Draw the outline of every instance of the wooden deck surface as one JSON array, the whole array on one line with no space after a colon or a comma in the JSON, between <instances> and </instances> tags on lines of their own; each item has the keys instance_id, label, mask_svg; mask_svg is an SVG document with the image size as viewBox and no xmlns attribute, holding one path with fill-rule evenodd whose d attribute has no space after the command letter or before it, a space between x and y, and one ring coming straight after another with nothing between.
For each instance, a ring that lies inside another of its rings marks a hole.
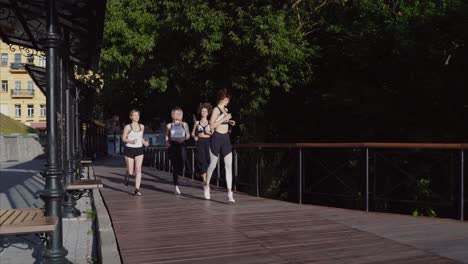
<instances>
[{"instance_id":1,"label":"wooden deck surface","mask_svg":"<svg viewBox=\"0 0 468 264\"><path fill-rule=\"evenodd\" d=\"M123 184L124 175L123 158L113 158L94 164L97 177L102 180L104 187L101 192L111 217L123 263L137 263L236 264L259 263L271 264L290 263L451 263L468 262L468 223L454 220L415 217L391 214L373 213L308 205L301 205L237 194L235 204L227 204L224 191L212 191L212 201L204 201L200 183L183 179L181 183L182 196L173 195L172 177L168 174L149 168L143 168L142 197L136 197L132 195L134 188Z\"/></svg>"}]
</instances>

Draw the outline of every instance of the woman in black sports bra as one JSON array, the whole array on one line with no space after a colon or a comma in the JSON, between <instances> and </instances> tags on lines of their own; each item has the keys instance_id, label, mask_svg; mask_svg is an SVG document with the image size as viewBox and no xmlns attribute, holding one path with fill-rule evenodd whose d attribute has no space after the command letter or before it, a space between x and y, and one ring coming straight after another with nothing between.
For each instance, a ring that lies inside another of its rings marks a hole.
<instances>
[{"instance_id":1,"label":"woman in black sports bra","mask_svg":"<svg viewBox=\"0 0 468 264\"><path fill-rule=\"evenodd\" d=\"M211 129L209 123L208 117L212 109L211 104L207 103L202 103L204 104L200 104L198 111L199 116L201 117L200 120L195 122L192 132L192 136L196 142L197 154L197 159L198 163L199 171L203 179L204 184L206 185L206 175L207 171L210 161L210 145Z\"/></svg>"},{"instance_id":2,"label":"woman in black sports bra","mask_svg":"<svg viewBox=\"0 0 468 264\"><path fill-rule=\"evenodd\" d=\"M209 185L212 174L217 165L218 157L219 155L224 159L225 171L228 195L227 194L228 201L234 203L235 201L233 197L232 186L232 147L229 134L229 126L235 126L235 121L231 119L232 117L227 108L226 108L230 100L230 94L224 89L217 92L217 105L213 110L210 120L210 126L213 132L210 143L210 164L207 171L207 179L206 184L204 187L204 193L205 199L210 199L210 190Z\"/></svg>"}]
</instances>

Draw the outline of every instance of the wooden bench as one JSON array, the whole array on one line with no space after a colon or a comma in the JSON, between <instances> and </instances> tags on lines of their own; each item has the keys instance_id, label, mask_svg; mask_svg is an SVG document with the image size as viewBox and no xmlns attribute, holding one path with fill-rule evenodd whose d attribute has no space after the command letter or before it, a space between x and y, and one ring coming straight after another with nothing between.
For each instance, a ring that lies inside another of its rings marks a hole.
<instances>
[{"instance_id":1,"label":"wooden bench","mask_svg":"<svg viewBox=\"0 0 468 264\"><path fill-rule=\"evenodd\" d=\"M14 209L0 210L0 237L1 239L0 248L6 248L10 246L12 242L5 236L10 235L15 236L19 235L36 234L42 234L54 232L58 221L58 217L48 216L44 216L44 209L40 208L26 208L22 209Z\"/></svg>"},{"instance_id":2,"label":"wooden bench","mask_svg":"<svg viewBox=\"0 0 468 264\"><path fill-rule=\"evenodd\" d=\"M78 200L87 192L92 193L90 192L94 189L98 189L103 188L103 184L102 184L101 180L95 179L94 180L84 179L85 180L80 180L73 183L67 185L65 188L66 191L70 191L76 200Z\"/></svg>"},{"instance_id":3,"label":"wooden bench","mask_svg":"<svg viewBox=\"0 0 468 264\"><path fill-rule=\"evenodd\" d=\"M101 181L102 180L80 180L75 182L71 184L68 184L65 189L68 191L73 190L81 190L98 189L103 188L103 185Z\"/></svg>"},{"instance_id":4,"label":"wooden bench","mask_svg":"<svg viewBox=\"0 0 468 264\"><path fill-rule=\"evenodd\" d=\"M93 161L90 159L84 159L80 161L80 163L82 167L86 167L87 169L87 179L91 179L90 176L90 170L92 170L93 179L95 176L95 174L93 166L91 165ZM82 176L81 174L80 177Z\"/></svg>"}]
</instances>

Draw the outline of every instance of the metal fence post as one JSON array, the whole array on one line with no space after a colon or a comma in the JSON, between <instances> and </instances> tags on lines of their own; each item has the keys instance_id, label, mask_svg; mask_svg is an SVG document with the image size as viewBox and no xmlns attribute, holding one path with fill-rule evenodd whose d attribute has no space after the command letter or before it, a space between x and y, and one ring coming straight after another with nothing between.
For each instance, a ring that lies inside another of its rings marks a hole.
<instances>
[{"instance_id":1,"label":"metal fence post","mask_svg":"<svg viewBox=\"0 0 468 264\"><path fill-rule=\"evenodd\" d=\"M238 161L237 152L234 148L234 191L237 191L237 184L238 168Z\"/></svg>"},{"instance_id":2,"label":"metal fence post","mask_svg":"<svg viewBox=\"0 0 468 264\"><path fill-rule=\"evenodd\" d=\"M463 221L464 219L464 151L462 148L461 153L461 201L460 216L460 220Z\"/></svg>"},{"instance_id":3,"label":"metal fence post","mask_svg":"<svg viewBox=\"0 0 468 264\"><path fill-rule=\"evenodd\" d=\"M220 171L220 155L218 154L217 169L217 186L219 189L219 185Z\"/></svg>"},{"instance_id":4,"label":"metal fence post","mask_svg":"<svg viewBox=\"0 0 468 264\"><path fill-rule=\"evenodd\" d=\"M366 148L366 199L366 212L369 212L369 150L370 149Z\"/></svg>"},{"instance_id":5,"label":"metal fence post","mask_svg":"<svg viewBox=\"0 0 468 264\"><path fill-rule=\"evenodd\" d=\"M302 152L302 148L299 148L299 204L302 204L302 178L303 174L302 169Z\"/></svg>"},{"instance_id":6,"label":"metal fence post","mask_svg":"<svg viewBox=\"0 0 468 264\"><path fill-rule=\"evenodd\" d=\"M194 149L192 149L192 180L194 180L194 174L195 166L194 168L195 164Z\"/></svg>"},{"instance_id":7,"label":"metal fence post","mask_svg":"<svg viewBox=\"0 0 468 264\"><path fill-rule=\"evenodd\" d=\"M256 161L256 195L257 197L261 196L259 194L259 167L260 153L261 149L259 146L258 151L259 151Z\"/></svg>"},{"instance_id":8,"label":"metal fence post","mask_svg":"<svg viewBox=\"0 0 468 264\"><path fill-rule=\"evenodd\" d=\"M161 170L162 166L161 168L161 151L162 150L158 149L158 170Z\"/></svg>"}]
</instances>

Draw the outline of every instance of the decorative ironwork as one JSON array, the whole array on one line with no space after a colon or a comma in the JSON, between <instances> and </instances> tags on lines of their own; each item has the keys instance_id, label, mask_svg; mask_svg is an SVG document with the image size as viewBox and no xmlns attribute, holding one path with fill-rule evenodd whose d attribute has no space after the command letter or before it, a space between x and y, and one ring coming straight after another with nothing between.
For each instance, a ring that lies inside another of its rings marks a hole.
<instances>
[{"instance_id":1,"label":"decorative ironwork","mask_svg":"<svg viewBox=\"0 0 468 264\"><path fill-rule=\"evenodd\" d=\"M45 244L46 240L47 242L47 237L45 233L37 233L39 234L34 234L35 237L39 239L39 242L34 241L28 238L31 236L30 234L26 235L14 235L15 239L19 239L24 241L28 243L30 245L36 245L36 246ZM0 236L0 252L1 252L5 249L11 246L13 243L9 237L10 236Z\"/></svg>"},{"instance_id":2,"label":"decorative ironwork","mask_svg":"<svg viewBox=\"0 0 468 264\"><path fill-rule=\"evenodd\" d=\"M94 1L86 0L75 0L71 1L57 1L57 11L58 25L61 31L70 33L70 41L68 47L71 61L87 68L96 68L99 55L99 43L102 36L103 23L104 23L105 0L98 0ZM45 11L46 9L46 1L42 0L0 0L0 34L5 42L29 48L21 51L23 55L34 55L39 56L42 55L31 50L45 51L44 42L47 32Z\"/></svg>"},{"instance_id":3,"label":"decorative ironwork","mask_svg":"<svg viewBox=\"0 0 468 264\"><path fill-rule=\"evenodd\" d=\"M32 48L20 46L13 44L9 44L9 48L11 52L15 52L19 51L22 56L27 57L33 56L40 57L45 57L45 51L32 49Z\"/></svg>"}]
</instances>

